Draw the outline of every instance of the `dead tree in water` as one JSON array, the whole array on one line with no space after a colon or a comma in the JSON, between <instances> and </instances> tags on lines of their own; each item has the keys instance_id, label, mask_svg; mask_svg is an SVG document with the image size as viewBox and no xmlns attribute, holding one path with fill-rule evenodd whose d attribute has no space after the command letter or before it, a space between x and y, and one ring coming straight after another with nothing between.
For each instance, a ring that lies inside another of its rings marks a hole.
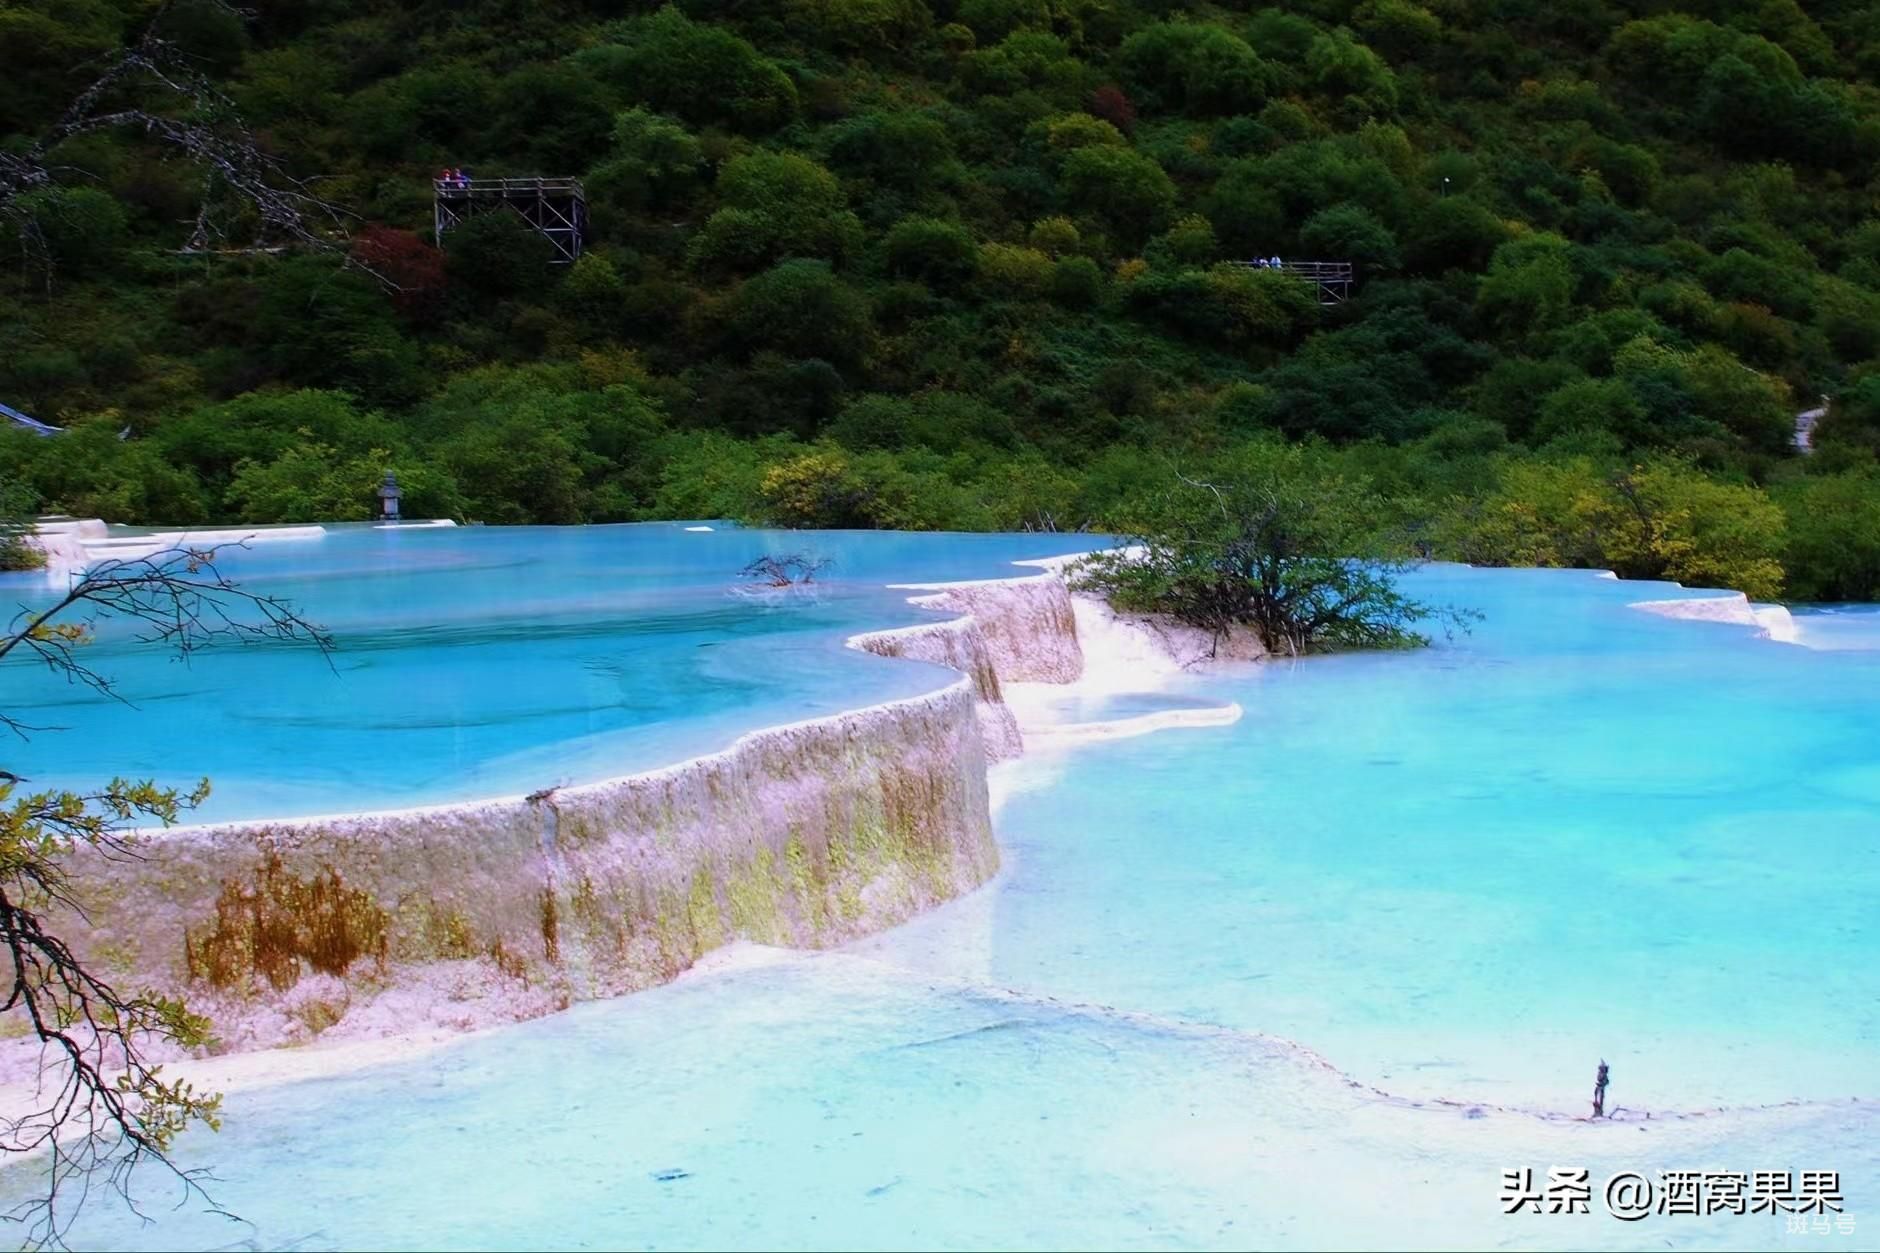
<instances>
[{"instance_id":1,"label":"dead tree in water","mask_svg":"<svg viewBox=\"0 0 1880 1253\"><path fill-rule=\"evenodd\" d=\"M812 583L816 575L834 564L830 559L816 559L799 554L767 555L752 562L740 571L741 576L774 588L788 588Z\"/></svg>"},{"instance_id":2,"label":"dead tree in water","mask_svg":"<svg viewBox=\"0 0 1880 1253\"><path fill-rule=\"evenodd\" d=\"M1609 1082L1609 1066L1602 1058L1598 1066L1592 1102L1592 1118L1599 1118L1605 1116L1605 1097Z\"/></svg>"},{"instance_id":3,"label":"dead tree in water","mask_svg":"<svg viewBox=\"0 0 1880 1253\"><path fill-rule=\"evenodd\" d=\"M0 770L0 1016L41 1047L37 1109L0 1116L0 1157L45 1154L44 1188L4 1216L21 1224L26 1247L60 1246L94 1184L107 1185L136 1210L129 1188L137 1165L154 1160L180 1181L184 1200L193 1196L215 1210L196 1173L174 1163L169 1154L178 1136L195 1123L218 1127L220 1097L164 1075L156 1058L164 1047L194 1048L207 1042L210 1024L177 999L114 985L57 934L59 916L84 918L85 884L67 869L71 855L87 849L109 859L135 859L142 843L133 823L171 825L208 796L207 779L188 792L120 778L87 793L55 788L25 793L20 775ZM215 549L172 549L146 558L98 562L49 608L25 609L0 631L0 663L33 659L65 678L122 701L109 679L79 659L99 619L128 619L144 628L139 638L166 645L184 658L216 642L306 641L325 653L331 639L282 600L242 590L215 568ZM20 736L37 729L0 707L0 729Z\"/></svg>"}]
</instances>

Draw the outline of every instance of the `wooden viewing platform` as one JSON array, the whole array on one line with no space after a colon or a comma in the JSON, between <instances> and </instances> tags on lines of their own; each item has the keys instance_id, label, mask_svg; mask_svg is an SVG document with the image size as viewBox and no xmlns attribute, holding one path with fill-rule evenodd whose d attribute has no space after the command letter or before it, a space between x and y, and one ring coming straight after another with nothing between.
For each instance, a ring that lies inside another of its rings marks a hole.
<instances>
[{"instance_id":1,"label":"wooden viewing platform","mask_svg":"<svg viewBox=\"0 0 1880 1253\"><path fill-rule=\"evenodd\" d=\"M1355 278L1354 263L1338 261L1282 261L1279 272L1315 284L1319 303L1326 306L1341 304L1350 297ZM1232 263L1250 268L1274 268L1256 261L1238 261Z\"/></svg>"},{"instance_id":2,"label":"wooden viewing platform","mask_svg":"<svg viewBox=\"0 0 1880 1253\"><path fill-rule=\"evenodd\" d=\"M585 193L580 180L570 177L526 177L516 178L434 179L434 226L439 242L450 229L481 213L502 210L513 211L556 247L555 264L570 264L582 254L587 220Z\"/></svg>"}]
</instances>

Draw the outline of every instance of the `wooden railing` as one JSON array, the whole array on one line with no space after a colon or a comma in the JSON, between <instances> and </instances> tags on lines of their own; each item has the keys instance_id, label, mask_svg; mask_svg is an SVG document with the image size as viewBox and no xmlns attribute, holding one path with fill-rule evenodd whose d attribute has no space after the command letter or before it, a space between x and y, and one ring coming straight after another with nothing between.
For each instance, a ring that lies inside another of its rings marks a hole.
<instances>
[{"instance_id":1,"label":"wooden railing","mask_svg":"<svg viewBox=\"0 0 1880 1253\"><path fill-rule=\"evenodd\" d=\"M535 176L494 178L434 178L434 236L439 240L468 218L491 212L512 212L555 245L554 263L569 264L581 257L586 230L587 207L583 185L574 177Z\"/></svg>"},{"instance_id":2,"label":"wooden railing","mask_svg":"<svg viewBox=\"0 0 1880 1253\"><path fill-rule=\"evenodd\" d=\"M536 194L567 195L585 199L584 189L580 181L572 177L538 177L447 179L434 179L434 190L441 197L532 195Z\"/></svg>"},{"instance_id":3,"label":"wooden railing","mask_svg":"<svg viewBox=\"0 0 1880 1253\"><path fill-rule=\"evenodd\" d=\"M1338 304L1349 298L1355 279L1354 263L1342 261L1294 261L1282 259L1277 270L1290 277L1315 284L1321 305ZM1255 260L1251 261L1238 261L1231 263L1249 268L1271 270L1276 268L1268 261Z\"/></svg>"}]
</instances>

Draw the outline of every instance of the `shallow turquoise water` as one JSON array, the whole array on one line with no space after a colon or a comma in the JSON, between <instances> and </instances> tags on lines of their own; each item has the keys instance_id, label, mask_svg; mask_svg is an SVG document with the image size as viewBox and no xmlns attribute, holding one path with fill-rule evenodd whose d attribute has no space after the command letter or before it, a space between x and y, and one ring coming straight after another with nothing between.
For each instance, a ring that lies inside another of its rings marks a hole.
<instances>
[{"instance_id":1,"label":"shallow turquoise water","mask_svg":"<svg viewBox=\"0 0 1880 1253\"><path fill-rule=\"evenodd\" d=\"M215 1163L214 1194L241 1222L200 1213L153 1172L138 1184L151 1226L98 1203L74 1235L77 1247L300 1249L782 1249L1658 1247L1872 1249L1880 1150L1873 1112L1832 1106L1671 1124L1553 1124L1479 1108L1418 1109L1355 1090L1286 1049L1244 1037L925 978L827 953L769 968L703 976L474 1038L443 1053L348 1076L238 1095L219 1138L194 1137L192 1161ZM1601 1181L1620 1168L1837 1168L1858 1227L1853 1237L1788 1236L1780 1217L1651 1218L1636 1228L1597 1211L1571 1219L1503 1216L1496 1199L1501 1166L1583 1164Z\"/></svg>"},{"instance_id":2,"label":"shallow turquoise water","mask_svg":"<svg viewBox=\"0 0 1880 1253\"><path fill-rule=\"evenodd\" d=\"M1209 695L1193 695L1167 691L1080 693L1042 702L1052 719L1066 723L1100 723L1140 718L1155 714L1221 709L1225 703Z\"/></svg>"},{"instance_id":3,"label":"shallow turquoise water","mask_svg":"<svg viewBox=\"0 0 1880 1253\"><path fill-rule=\"evenodd\" d=\"M1433 566L1414 577L1415 592L1484 610L1475 632L1422 653L1316 659L1183 684L1176 698L1239 701L1247 714L1236 726L1175 730L1023 760L999 822L1007 869L990 887L850 951L714 974L465 1041L442 1054L347 1076L234 1095L222 1136L191 1136L182 1157L221 1175L216 1196L250 1226L182 1211L146 1228L112 1207L95 1208L74 1238L93 1246L682 1247L1875 1247L1880 1238L1880 870L1880 652L1779 646L1738 627L1658 618L1625 607L1680 592L1567 572L1488 572ZM1841 1170L1856 1235L1790 1235L1766 1218L1518 1223L1494 1203L1499 1168L1517 1166ZM1613 1063L1613 1103L1658 1115L1648 1124L1545 1123L1495 1106L1579 1113L1600 1057ZM818 636L908 613L895 595L854 589L850 625L762 631L741 647L823 649ZM826 700L869 682L930 684L933 673L831 653ZM878 578L940 578L893 538L840 537ZM932 564L964 577L980 562L1045 552L1031 538L970 552L937 542ZM1443 1096L1463 1104L1425 1108L1347 1083L1269 1035L1297 1040L1358 1081L1410 1099ZM1791 1101L1804 1104L1679 1122L1664 1112ZM1123 716L1167 705L1132 697L1089 702L1090 716ZM757 691L780 700L800 679L795 663ZM529 639L504 643L525 664Z\"/></svg>"},{"instance_id":4,"label":"shallow turquoise water","mask_svg":"<svg viewBox=\"0 0 1880 1253\"><path fill-rule=\"evenodd\" d=\"M1815 605L1797 611L1794 616L1803 643L1815 649L1880 649L1880 606L1868 604Z\"/></svg>"},{"instance_id":5,"label":"shallow turquoise water","mask_svg":"<svg viewBox=\"0 0 1880 1253\"><path fill-rule=\"evenodd\" d=\"M1880 1093L1880 652L1821 652L1769 642L1740 627L1665 619L1624 607L1663 592L1571 572L1476 571L1431 567L1410 582L1426 598L1478 605L1488 616L1473 634L1422 653L1321 658L1192 685L1245 707L1240 723L1100 744L1019 766L1027 786L1000 815L1008 872L990 900L947 907L867 946L870 952L930 970L1193 1021L1274 1032L1310 1043L1343 1069L1399 1092L1563 1106L1578 1098L1602 1056L1613 1065L1615 1099L1659 1109Z\"/></svg>"},{"instance_id":6,"label":"shallow turquoise water","mask_svg":"<svg viewBox=\"0 0 1880 1253\"><path fill-rule=\"evenodd\" d=\"M48 730L0 751L0 764L40 784L93 785L116 774L188 782L209 775L216 790L199 816L208 819L334 812L487 797L609 777L722 747L741 732L930 689L955 677L935 668L889 662L841 647L855 630L922 619L888 583L1015 575L1011 560L1088 550L1092 536L793 533L723 528L706 534L660 524L577 528L332 528L324 538L226 550L222 568L251 591L282 596L338 638L331 669L303 646L219 647L186 666L110 627L85 660L114 679L134 711L39 671L11 664L0 680L5 709ZM757 596L737 572L757 556L808 550L831 561L812 596ZM0 576L0 606L43 601L49 587L41 576Z\"/></svg>"}]
</instances>

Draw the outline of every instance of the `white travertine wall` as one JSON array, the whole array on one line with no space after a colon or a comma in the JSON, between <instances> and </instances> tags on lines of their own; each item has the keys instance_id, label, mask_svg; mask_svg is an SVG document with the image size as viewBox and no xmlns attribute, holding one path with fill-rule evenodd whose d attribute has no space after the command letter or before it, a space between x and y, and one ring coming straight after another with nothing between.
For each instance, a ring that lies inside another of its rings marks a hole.
<instances>
[{"instance_id":1,"label":"white travertine wall","mask_svg":"<svg viewBox=\"0 0 1880 1253\"><path fill-rule=\"evenodd\" d=\"M61 925L83 955L124 985L184 996L215 1023L221 1048L234 1050L437 1029L462 1030L544 1015L577 1001L618 994L672 979L714 948L738 939L796 947L826 947L886 928L982 884L997 871L986 764L1022 754L1023 740L1002 685L1077 682L1096 691L1142 685L1203 655L1179 626L1116 616L1087 596L1072 596L1054 568L1041 576L929 587L915 602L959 616L851 638L856 649L952 666L964 677L939 692L744 735L726 750L664 769L527 797L370 814L186 827L152 835L136 861L82 855L72 867L90 916Z\"/></svg>"},{"instance_id":2,"label":"white travertine wall","mask_svg":"<svg viewBox=\"0 0 1880 1253\"><path fill-rule=\"evenodd\" d=\"M576 1002L668 981L713 948L735 939L803 947L828 946L893 925L982 883L998 869L985 776L987 761L1022 752L1016 724L1000 698L1001 674L1074 676L1081 668L1069 596L1055 575L936 592L944 607L971 607L970 615L852 639L852 647L953 665L966 677L939 692L743 736L725 751L654 771L537 796L364 815L196 826L154 835L134 862L82 857L73 868L91 915L66 927L84 954L126 985L185 995L214 1021L223 1047L238 1049L438 1027L461 1029L536 1016Z\"/></svg>"},{"instance_id":3,"label":"white travertine wall","mask_svg":"<svg viewBox=\"0 0 1880 1253\"><path fill-rule=\"evenodd\" d=\"M908 589L930 592L912 599L916 605L968 615L974 621L998 676L1008 682L1072 683L1083 675L1084 666L1071 595L1061 574L1054 572L1020 578L935 585L908 585Z\"/></svg>"},{"instance_id":4,"label":"white travertine wall","mask_svg":"<svg viewBox=\"0 0 1880 1253\"><path fill-rule=\"evenodd\" d=\"M973 616L936 623L853 636L848 642L851 647L883 656L913 659L947 666L966 675L974 691L983 744L989 761L1011 760L1023 754L1023 745L1017 722L1003 700L999 670L994 661L980 621Z\"/></svg>"},{"instance_id":5,"label":"white travertine wall","mask_svg":"<svg viewBox=\"0 0 1880 1253\"><path fill-rule=\"evenodd\" d=\"M102 519L41 518L35 525L28 541L45 555L47 574L60 580L82 572L99 560L136 560L177 548L210 549L226 546L247 546L255 544L318 540L327 535L323 525L206 528L116 535ZM404 522L410 528L455 525L447 520Z\"/></svg>"},{"instance_id":6,"label":"white travertine wall","mask_svg":"<svg viewBox=\"0 0 1880 1253\"><path fill-rule=\"evenodd\" d=\"M1799 631L1789 610L1780 605L1756 605L1739 591L1715 596L1633 602L1630 608L1678 619L1716 622L1747 626L1759 630L1763 637L1777 642L1792 643L1799 641Z\"/></svg>"}]
</instances>

